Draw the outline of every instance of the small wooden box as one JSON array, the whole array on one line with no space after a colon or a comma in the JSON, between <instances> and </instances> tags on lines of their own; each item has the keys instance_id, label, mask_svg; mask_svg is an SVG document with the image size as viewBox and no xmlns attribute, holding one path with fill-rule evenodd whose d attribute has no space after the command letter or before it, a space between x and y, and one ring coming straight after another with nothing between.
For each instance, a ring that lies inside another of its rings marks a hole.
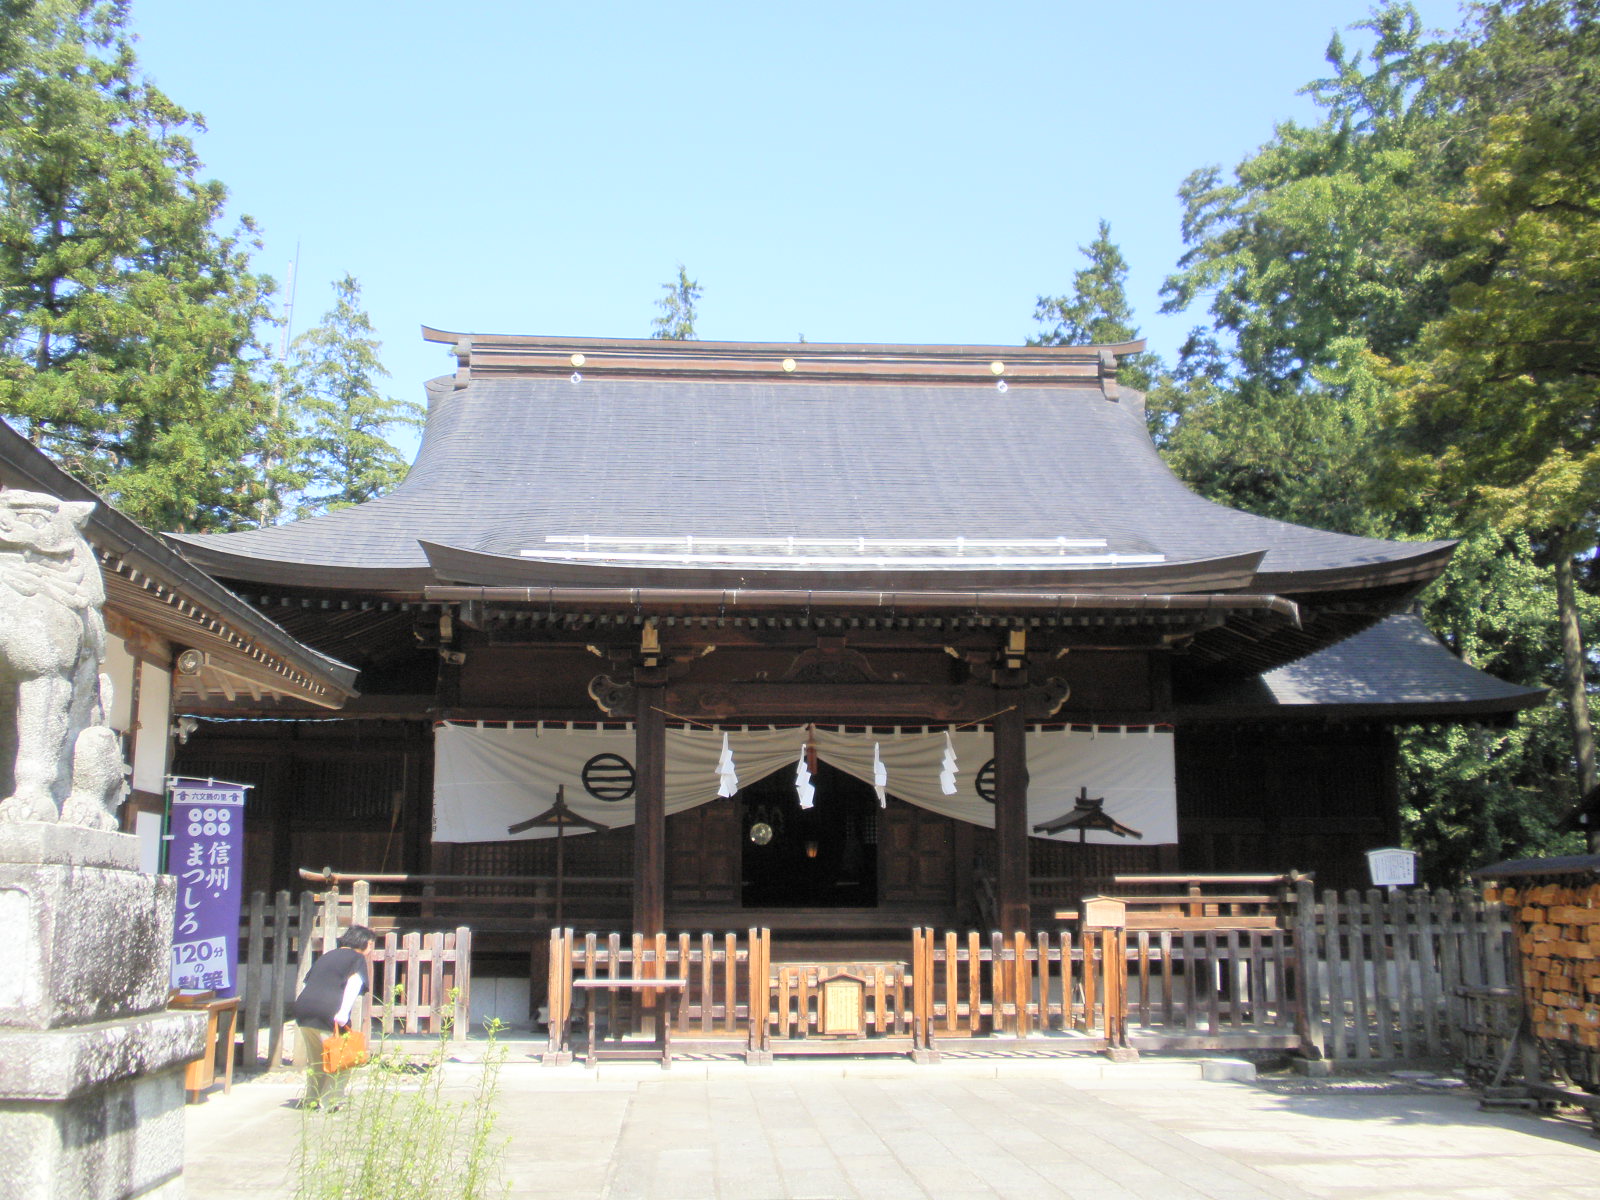
<instances>
[{"instance_id":1,"label":"small wooden box","mask_svg":"<svg viewBox=\"0 0 1600 1200\"><path fill-rule=\"evenodd\" d=\"M1123 899L1105 896L1086 897L1081 904L1082 921L1085 928L1125 928L1127 924L1127 905Z\"/></svg>"}]
</instances>

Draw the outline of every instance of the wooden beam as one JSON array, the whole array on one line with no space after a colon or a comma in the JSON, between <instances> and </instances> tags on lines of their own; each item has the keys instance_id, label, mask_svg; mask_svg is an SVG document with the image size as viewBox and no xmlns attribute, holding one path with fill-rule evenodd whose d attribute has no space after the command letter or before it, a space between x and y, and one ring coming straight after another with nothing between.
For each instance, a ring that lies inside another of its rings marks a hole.
<instances>
[{"instance_id":1,"label":"wooden beam","mask_svg":"<svg viewBox=\"0 0 1600 1200\"><path fill-rule=\"evenodd\" d=\"M665 806L666 760L665 671L657 668L639 668L634 675L636 787L635 795L633 931L649 937L665 931Z\"/></svg>"}]
</instances>

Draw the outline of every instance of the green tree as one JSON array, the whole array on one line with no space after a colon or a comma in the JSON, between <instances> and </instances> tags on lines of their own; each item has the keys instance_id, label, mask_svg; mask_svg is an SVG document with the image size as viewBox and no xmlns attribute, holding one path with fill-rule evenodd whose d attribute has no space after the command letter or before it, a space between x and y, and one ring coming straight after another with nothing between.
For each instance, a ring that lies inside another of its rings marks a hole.
<instances>
[{"instance_id":1,"label":"green tree","mask_svg":"<svg viewBox=\"0 0 1600 1200\"><path fill-rule=\"evenodd\" d=\"M1553 569L1562 644L1562 691L1572 725L1580 791L1598 783L1589 695L1593 665L1585 651L1574 560L1592 561L1600 535L1600 302L1600 102L1571 103L1573 94L1592 98L1600 81L1600 16L1587 4L1535 4L1496 12L1500 29L1517 33L1517 19L1531 16L1556 45L1565 71L1523 94L1522 108L1493 116L1481 159L1469 172L1469 194L1443 208L1465 245L1455 264L1450 308L1424 329L1416 356L1395 372L1404 389L1397 410L1411 450L1410 473L1506 529L1529 529L1542 544ZM1570 21L1543 21L1550 9L1564 10Z\"/></svg>"},{"instance_id":2,"label":"green tree","mask_svg":"<svg viewBox=\"0 0 1600 1200\"><path fill-rule=\"evenodd\" d=\"M683 264L678 265L676 281L663 284L662 288L667 294L655 302L661 313L652 320L653 331L650 336L654 339L669 340L695 340L696 302L703 292L698 282L689 279Z\"/></svg>"},{"instance_id":3,"label":"green tree","mask_svg":"<svg viewBox=\"0 0 1600 1200\"><path fill-rule=\"evenodd\" d=\"M1553 832L1575 796L1569 781L1572 745L1570 727L1558 706L1546 704L1522 713L1509 725L1462 725L1437 729L1415 728L1401 732L1402 816L1408 844L1421 852L1429 883L1458 884L1472 867L1505 858L1580 851L1579 838ZM1508 681L1532 687L1548 686L1559 670L1560 653L1553 571L1526 533L1505 534L1481 524L1461 537L1445 585L1429 589L1424 598L1424 619L1463 660ZM1600 620L1600 599L1580 594L1586 621ZM1458 533L1442 515L1428 532Z\"/></svg>"},{"instance_id":4,"label":"green tree","mask_svg":"<svg viewBox=\"0 0 1600 1200\"><path fill-rule=\"evenodd\" d=\"M1096 238L1087 246L1079 247L1079 252L1087 257L1089 263L1073 275L1073 289L1070 295L1037 297L1034 318L1044 331L1028 338L1028 345L1107 345L1137 340L1140 336L1126 294L1127 265L1117 244L1111 240L1109 223L1103 219L1098 222ZM1146 352L1122 358L1119 364L1118 382L1142 391L1150 388L1159 364L1155 355Z\"/></svg>"},{"instance_id":5,"label":"green tree","mask_svg":"<svg viewBox=\"0 0 1600 1200\"><path fill-rule=\"evenodd\" d=\"M1435 78L1444 48L1427 40L1410 6L1389 4L1358 28L1373 41L1367 52L1351 51L1336 33L1326 51L1332 74L1306 87L1325 114L1315 125L1279 124L1273 138L1226 177L1215 165L1193 172L1180 187L1186 252L1164 288L1166 313L1184 311L1205 300L1214 334L1229 353L1229 378L1247 395L1284 394L1315 383L1314 372L1336 364L1335 345L1352 336L1381 355L1408 346L1425 320L1443 307L1446 292L1440 280L1450 247L1442 245L1437 214L1425 194L1459 189L1459 156L1445 153L1440 139L1454 130Z\"/></svg>"},{"instance_id":6,"label":"green tree","mask_svg":"<svg viewBox=\"0 0 1600 1200\"><path fill-rule=\"evenodd\" d=\"M1594 47L1574 40L1593 19L1594 0L1510 0L1469 7L1469 23L1454 37L1426 36L1408 4L1384 4L1359 30L1368 49L1351 51L1337 35L1329 45L1330 76L1309 86L1323 117L1311 125L1288 123L1229 175L1213 167L1192 174L1183 187L1185 255L1165 289L1169 313L1204 305L1206 322L1191 336L1175 371L1155 387L1151 403L1164 453L1178 472L1216 500L1290 520L1367 535L1465 538L1442 587L1424 597L1428 618L1463 647L1502 641L1479 665L1528 686L1549 686L1561 678L1562 649L1552 592L1561 587L1560 556L1550 554L1563 526L1512 500L1537 478L1542 497L1559 476L1572 496L1597 494L1571 431L1579 404L1564 406L1541 386L1524 395L1523 432L1542 417L1565 430L1561 460L1541 458L1547 473L1496 471L1523 442L1501 409L1472 387L1462 363L1470 316L1503 268L1525 286L1532 276L1485 230L1503 220L1482 211L1486 175L1505 174L1504 156L1545 154L1529 125L1509 126L1532 106L1554 117L1545 125L1577 137L1594 105ZM1413 844L1438 852L1449 870L1476 859L1552 846L1551 815L1574 796L1571 738L1561 746L1551 708L1524 716L1516 732L1414 730L1403 738ZM1499 306L1507 317L1520 311L1555 324L1545 281ZM1582 213L1560 217L1573 271L1595 255L1573 229ZM1473 596L1472 613L1450 612L1450 596ZM1579 577L1573 611L1594 613ZM1427 379L1441 408L1419 403ZM1407 451L1398 469L1391 461L1397 444Z\"/></svg>"},{"instance_id":7,"label":"green tree","mask_svg":"<svg viewBox=\"0 0 1600 1200\"><path fill-rule=\"evenodd\" d=\"M377 382L389 376L379 357L380 344L360 303L360 285L348 274L333 285L335 304L317 325L294 339L284 395L301 431L294 462L304 490L296 514L302 517L364 502L388 492L404 478L408 465L403 455L385 437L392 429L420 427L426 412L420 405L382 395Z\"/></svg>"},{"instance_id":8,"label":"green tree","mask_svg":"<svg viewBox=\"0 0 1600 1200\"><path fill-rule=\"evenodd\" d=\"M285 434L255 369L265 357L255 331L266 318L271 282L249 268L254 231L247 220L229 235L217 231L227 193L219 183L204 180L188 134L203 125L141 77L126 27L126 3L94 0L0 0L0 355L0 412L14 419L34 442L133 515L159 528L226 529L247 525L284 475L263 471Z\"/></svg>"}]
</instances>

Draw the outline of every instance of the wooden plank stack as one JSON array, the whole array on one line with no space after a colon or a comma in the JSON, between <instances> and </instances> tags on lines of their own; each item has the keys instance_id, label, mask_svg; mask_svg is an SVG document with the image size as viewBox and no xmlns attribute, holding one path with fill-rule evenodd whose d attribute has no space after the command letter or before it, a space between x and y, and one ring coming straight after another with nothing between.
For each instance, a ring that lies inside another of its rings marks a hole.
<instances>
[{"instance_id":1,"label":"wooden plank stack","mask_svg":"<svg viewBox=\"0 0 1600 1200\"><path fill-rule=\"evenodd\" d=\"M1600 883L1591 875L1550 880L1530 879L1487 884L1484 899L1501 903L1516 916L1523 969L1523 986L1532 1031L1540 1038L1566 1042L1591 1052L1600 1051Z\"/></svg>"}]
</instances>

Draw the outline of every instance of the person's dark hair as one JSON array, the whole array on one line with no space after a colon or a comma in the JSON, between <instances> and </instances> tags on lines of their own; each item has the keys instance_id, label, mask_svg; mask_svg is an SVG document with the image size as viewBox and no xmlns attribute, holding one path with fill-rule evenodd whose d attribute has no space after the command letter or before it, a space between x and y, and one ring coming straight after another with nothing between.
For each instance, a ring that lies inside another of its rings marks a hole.
<instances>
[{"instance_id":1,"label":"person's dark hair","mask_svg":"<svg viewBox=\"0 0 1600 1200\"><path fill-rule=\"evenodd\" d=\"M354 925L349 928L338 938L337 943L338 947L350 948L364 951L376 941L376 936L370 928L359 925Z\"/></svg>"}]
</instances>

